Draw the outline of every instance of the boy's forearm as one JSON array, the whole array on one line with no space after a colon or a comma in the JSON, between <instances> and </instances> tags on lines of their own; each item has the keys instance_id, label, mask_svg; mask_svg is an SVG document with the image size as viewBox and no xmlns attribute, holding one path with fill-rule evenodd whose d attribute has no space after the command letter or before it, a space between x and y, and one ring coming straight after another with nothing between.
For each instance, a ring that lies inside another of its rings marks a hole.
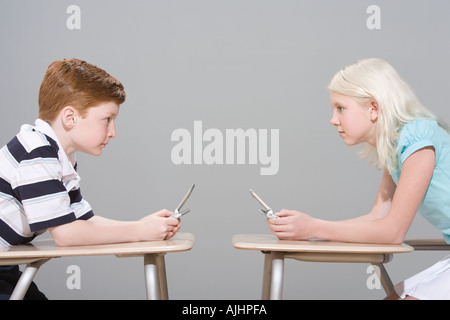
<instances>
[{"instance_id":1,"label":"boy's forearm","mask_svg":"<svg viewBox=\"0 0 450 320\"><path fill-rule=\"evenodd\" d=\"M87 221L93 222L107 224L121 224L124 222L122 221L114 220L106 218L101 216L96 215L94 216Z\"/></svg>"},{"instance_id":2,"label":"boy's forearm","mask_svg":"<svg viewBox=\"0 0 450 320\"><path fill-rule=\"evenodd\" d=\"M88 220L79 220L63 225L58 226L50 229L49 230L57 245L62 246L87 245L127 242L140 241L138 232L139 226L138 222L133 221L127 222L116 221L107 219L104 221L95 221L99 218L94 219L92 218Z\"/></svg>"}]
</instances>

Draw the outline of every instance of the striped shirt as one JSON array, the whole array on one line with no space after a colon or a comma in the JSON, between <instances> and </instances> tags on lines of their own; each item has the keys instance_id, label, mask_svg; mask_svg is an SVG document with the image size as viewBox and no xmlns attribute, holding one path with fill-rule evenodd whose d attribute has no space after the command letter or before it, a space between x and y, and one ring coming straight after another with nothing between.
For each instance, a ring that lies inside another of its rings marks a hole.
<instances>
[{"instance_id":1,"label":"striped shirt","mask_svg":"<svg viewBox=\"0 0 450 320\"><path fill-rule=\"evenodd\" d=\"M37 118L35 126L23 125L19 133L0 150L0 248L29 242L48 228L72 222L78 219L86 220L92 217L93 213L89 203L82 198L79 186L80 177L76 171L76 163L74 153L69 159L61 146L55 133L48 123Z\"/></svg>"}]
</instances>

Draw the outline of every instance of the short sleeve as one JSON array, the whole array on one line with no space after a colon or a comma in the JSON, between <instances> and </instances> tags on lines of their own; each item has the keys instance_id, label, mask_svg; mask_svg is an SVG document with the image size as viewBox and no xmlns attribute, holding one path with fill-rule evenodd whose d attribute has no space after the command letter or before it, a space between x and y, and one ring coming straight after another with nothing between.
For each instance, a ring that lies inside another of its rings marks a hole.
<instances>
[{"instance_id":1,"label":"short sleeve","mask_svg":"<svg viewBox=\"0 0 450 320\"><path fill-rule=\"evenodd\" d=\"M30 232L35 232L75 221L79 218L84 219L90 218L93 214L91 209L88 203L82 199L78 186L71 190L67 190L62 178L62 166L54 149L49 146L44 146L34 150L28 155L29 159L22 159L16 170L12 183L13 191L17 198L21 203L23 207L23 211L30 227Z\"/></svg>"},{"instance_id":2,"label":"short sleeve","mask_svg":"<svg viewBox=\"0 0 450 320\"><path fill-rule=\"evenodd\" d=\"M415 152L423 148L431 146L434 147L436 153L438 153L440 149L440 137L438 133L439 128L437 122L433 120L418 120L408 123L403 127L401 131L400 136L398 143L399 159L401 166L405 160Z\"/></svg>"},{"instance_id":3,"label":"short sleeve","mask_svg":"<svg viewBox=\"0 0 450 320\"><path fill-rule=\"evenodd\" d=\"M75 188L77 189L73 189L69 192L70 202L70 206L72 209L74 213L77 220L79 219L82 220L87 220L91 218L94 214L90 205L86 200L84 200L81 194L81 191L79 187Z\"/></svg>"}]
</instances>

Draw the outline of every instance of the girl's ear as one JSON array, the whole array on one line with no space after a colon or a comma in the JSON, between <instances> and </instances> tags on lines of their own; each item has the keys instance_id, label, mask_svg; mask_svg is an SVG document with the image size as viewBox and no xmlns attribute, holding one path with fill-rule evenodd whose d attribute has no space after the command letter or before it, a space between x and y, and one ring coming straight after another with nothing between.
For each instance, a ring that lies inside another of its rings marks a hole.
<instances>
[{"instance_id":1,"label":"girl's ear","mask_svg":"<svg viewBox=\"0 0 450 320\"><path fill-rule=\"evenodd\" d=\"M372 122L375 122L378 118L379 107L377 101L374 99L373 98L370 102L370 118Z\"/></svg>"},{"instance_id":2,"label":"girl's ear","mask_svg":"<svg viewBox=\"0 0 450 320\"><path fill-rule=\"evenodd\" d=\"M74 107L70 106L65 106L61 111L60 115L61 117L61 121L65 129L68 130L72 129L75 125L77 120L78 114L77 110Z\"/></svg>"}]
</instances>

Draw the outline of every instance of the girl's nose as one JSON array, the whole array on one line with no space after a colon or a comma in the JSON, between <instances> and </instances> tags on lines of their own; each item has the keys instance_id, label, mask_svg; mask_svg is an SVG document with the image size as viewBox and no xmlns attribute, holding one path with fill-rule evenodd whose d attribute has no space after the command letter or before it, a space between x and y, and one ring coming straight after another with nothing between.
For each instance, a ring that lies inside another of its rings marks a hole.
<instances>
[{"instance_id":1,"label":"girl's nose","mask_svg":"<svg viewBox=\"0 0 450 320\"><path fill-rule=\"evenodd\" d=\"M335 114L334 112L333 115L330 121L330 124L334 126L339 126L339 121L336 115Z\"/></svg>"}]
</instances>

